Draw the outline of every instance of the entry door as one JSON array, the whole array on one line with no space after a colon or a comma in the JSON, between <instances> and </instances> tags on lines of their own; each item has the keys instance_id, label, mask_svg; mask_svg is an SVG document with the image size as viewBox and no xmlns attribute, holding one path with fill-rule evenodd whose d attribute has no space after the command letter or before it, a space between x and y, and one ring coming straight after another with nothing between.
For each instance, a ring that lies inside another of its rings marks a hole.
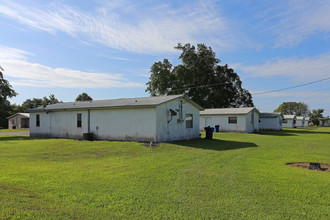
<instances>
[{"instance_id":1,"label":"entry door","mask_svg":"<svg viewBox=\"0 0 330 220\"><path fill-rule=\"evenodd\" d=\"M212 117L206 117L205 120L205 127L212 126Z\"/></svg>"}]
</instances>

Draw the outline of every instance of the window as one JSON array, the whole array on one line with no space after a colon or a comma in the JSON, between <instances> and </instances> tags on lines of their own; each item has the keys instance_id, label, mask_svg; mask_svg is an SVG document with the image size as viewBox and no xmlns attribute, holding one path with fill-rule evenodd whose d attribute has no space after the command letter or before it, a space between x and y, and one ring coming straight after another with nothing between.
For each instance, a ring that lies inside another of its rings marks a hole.
<instances>
[{"instance_id":1,"label":"window","mask_svg":"<svg viewBox=\"0 0 330 220\"><path fill-rule=\"evenodd\" d=\"M40 127L40 116L38 113L36 116L36 127Z\"/></svg>"},{"instance_id":2,"label":"window","mask_svg":"<svg viewBox=\"0 0 330 220\"><path fill-rule=\"evenodd\" d=\"M77 127L82 127L82 114L81 113L77 113Z\"/></svg>"},{"instance_id":3,"label":"window","mask_svg":"<svg viewBox=\"0 0 330 220\"><path fill-rule=\"evenodd\" d=\"M282 122L284 123L287 123L287 120L285 119L284 118Z\"/></svg>"},{"instance_id":4,"label":"window","mask_svg":"<svg viewBox=\"0 0 330 220\"><path fill-rule=\"evenodd\" d=\"M228 117L228 124L237 124L237 117Z\"/></svg>"},{"instance_id":5,"label":"window","mask_svg":"<svg viewBox=\"0 0 330 220\"><path fill-rule=\"evenodd\" d=\"M186 114L186 128L193 128L193 114Z\"/></svg>"}]
</instances>

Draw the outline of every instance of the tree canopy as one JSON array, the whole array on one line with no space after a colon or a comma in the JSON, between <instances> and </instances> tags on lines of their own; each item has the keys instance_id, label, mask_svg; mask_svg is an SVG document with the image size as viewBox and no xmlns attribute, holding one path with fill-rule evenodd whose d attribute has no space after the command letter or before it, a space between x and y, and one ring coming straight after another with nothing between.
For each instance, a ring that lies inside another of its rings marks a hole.
<instances>
[{"instance_id":1,"label":"tree canopy","mask_svg":"<svg viewBox=\"0 0 330 220\"><path fill-rule=\"evenodd\" d=\"M189 44L182 45L178 44L175 48L181 52L179 58L183 63L176 66L174 66L166 59L154 63L150 70L151 74L146 91L152 95L150 96L167 95L184 94L200 105L205 108L238 107L244 106L247 107L253 106L252 97L248 90L242 88L242 83L237 73L226 65L219 65L220 60L216 58L216 54L212 50L212 48L202 44L197 44L197 48Z\"/></svg>"},{"instance_id":2,"label":"tree canopy","mask_svg":"<svg viewBox=\"0 0 330 220\"><path fill-rule=\"evenodd\" d=\"M5 129L8 125L6 117L7 118L12 112L12 108L9 101L6 99L10 98L15 97L17 94L12 87L9 82L5 79L4 78L3 73L4 69L0 66L0 127L4 127Z\"/></svg>"},{"instance_id":3,"label":"tree canopy","mask_svg":"<svg viewBox=\"0 0 330 220\"><path fill-rule=\"evenodd\" d=\"M310 114L309 112L310 121L315 125L319 125L319 121L318 118L322 118L323 116L324 109L314 109Z\"/></svg>"},{"instance_id":4,"label":"tree canopy","mask_svg":"<svg viewBox=\"0 0 330 220\"><path fill-rule=\"evenodd\" d=\"M51 104L61 103L63 101L60 101L56 98L54 94L50 94L48 99L45 95L45 97L43 97L42 102L42 106L44 107Z\"/></svg>"},{"instance_id":5,"label":"tree canopy","mask_svg":"<svg viewBox=\"0 0 330 220\"><path fill-rule=\"evenodd\" d=\"M77 101L92 101L93 100L92 97L90 97L87 93L83 93L79 95L78 95L76 99L74 100Z\"/></svg>"},{"instance_id":6,"label":"tree canopy","mask_svg":"<svg viewBox=\"0 0 330 220\"><path fill-rule=\"evenodd\" d=\"M5 78L4 80L3 73L4 69L0 66L0 102L3 102L8 99L6 98L11 98L17 95L17 94L12 88L12 87L9 82Z\"/></svg>"},{"instance_id":7,"label":"tree canopy","mask_svg":"<svg viewBox=\"0 0 330 220\"><path fill-rule=\"evenodd\" d=\"M300 102L283 102L278 108L273 111L276 112L280 112L285 115L290 115L303 116L307 116L309 113L309 109L307 104Z\"/></svg>"}]
</instances>

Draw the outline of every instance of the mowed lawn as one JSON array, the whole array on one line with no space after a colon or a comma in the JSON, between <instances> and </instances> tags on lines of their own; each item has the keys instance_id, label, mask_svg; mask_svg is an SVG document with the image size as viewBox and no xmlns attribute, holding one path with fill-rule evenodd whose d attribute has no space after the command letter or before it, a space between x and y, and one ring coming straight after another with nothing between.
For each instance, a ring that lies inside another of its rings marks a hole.
<instances>
[{"instance_id":1,"label":"mowed lawn","mask_svg":"<svg viewBox=\"0 0 330 220\"><path fill-rule=\"evenodd\" d=\"M266 132L259 134L217 133L214 140L203 139L161 144L147 148L144 144L132 142L114 142L96 141L92 142L60 139L37 139L21 136L0 136L0 219L22 218L71 219L155 219L163 218L172 219L330 219L330 172L321 172L286 166L289 162L319 162L330 165L330 128L321 128L288 129L278 132Z\"/></svg>"}]
</instances>

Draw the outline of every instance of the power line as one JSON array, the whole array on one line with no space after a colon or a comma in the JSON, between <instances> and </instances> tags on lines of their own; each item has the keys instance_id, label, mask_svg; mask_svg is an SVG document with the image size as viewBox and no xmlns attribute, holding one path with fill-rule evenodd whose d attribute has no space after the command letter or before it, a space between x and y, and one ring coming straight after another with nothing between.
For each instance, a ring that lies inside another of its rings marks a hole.
<instances>
[{"instance_id":1,"label":"power line","mask_svg":"<svg viewBox=\"0 0 330 220\"><path fill-rule=\"evenodd\" d=\"M209 87L211 87L219 85L223 85L233 83L231 82L222 82L224 83L211 84L205 85L201 85L197 86L187 87L179 89L170 90L171 93L173 91L184 90L196 88Z\"/></svg>"},{"instance_id":2,"label":"power line","mask_svg":"<svg viewBox=\"0 0 330 220\"><path fill-rule=\"evenodd\" d=\"M253 95L258 95L271 93L275 92L282 91L286 90L300 87L312 84L323 81L328 80L330 79L330 77L326 77L326 78L310 82L298 85L285 88L274 90L261 92L252 94Z\"/></svg>"},{"instance_id":3,"label":"power line","mask_svg":"<svg viewBox=\"0 0 330 220\"><path fill-rule=\"evenodd\" d=\"M313 95L308 97L301 100L301 102L308 100L316 96L324 93L329 91L330 87L328 88L327 88Z\"/></svg>"},{"instance_id":4,"label":"power line","mask_svg":"<svg viewBox=\"0 0 330 220\"><path fill-rule=\"evenodd\" d=\"M282 91L286 90L300 87L312 84L323 81L328 80L330 79L330 77L327 77L322 79L310 82L298 85L285 88L279 89L268 91L261 92L252 94L250 95L258 95L271 93L275 92ZM183 90L191 89L195 88L210 87L221 85L229 84L233 82L224 82L222 83L211 84L188 87L177 89L170 90L169 92Z\"/></svg>"}]
</instances>

